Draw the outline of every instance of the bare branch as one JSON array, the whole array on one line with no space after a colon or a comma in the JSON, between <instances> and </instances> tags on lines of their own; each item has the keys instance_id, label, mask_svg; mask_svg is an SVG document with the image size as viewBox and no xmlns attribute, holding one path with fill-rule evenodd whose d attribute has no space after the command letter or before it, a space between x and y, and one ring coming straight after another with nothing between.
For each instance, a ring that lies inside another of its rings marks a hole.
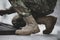
<instances>
[{"instance_id":1,"label":"bare branch","mask_svg":"<svg viewBox=\"0 0 60 40\"><path fill-rule=\"evenodd\" d=\"M13 7L9 7L11 8L4 10L0 10L0 15L11 14L16 12Z\"/></svg>"}]
</instances>

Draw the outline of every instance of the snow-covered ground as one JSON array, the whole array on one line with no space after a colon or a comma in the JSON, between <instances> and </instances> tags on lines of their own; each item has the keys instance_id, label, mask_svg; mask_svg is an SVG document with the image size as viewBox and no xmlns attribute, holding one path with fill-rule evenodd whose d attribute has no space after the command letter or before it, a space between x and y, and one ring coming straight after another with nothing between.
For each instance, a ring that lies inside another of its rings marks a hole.
<instances>
[{"instance_id":1,"label":"snow-covered ground","mask_svg":"<svg viewBox=\"0 0 60 40\"><path fill-rule=\"evenodd\" d=\"M57 26L56 25L53 31L50 35L46 35L41 32L45 29L44 25L41 25L39 26L41 30L42 31L36 34L29 35L25 36L19 35L0 35L0 40L58 40L60 37L60 28Z\"/></svg>"},{"instance_id":2,"label":"snow-covered ground","mask_svg":"<svg viewBox=\"0 0 60 40\"><path fill-rule=\"evenodd\" d=\"M41 31L39 33L35 34L27 35L28 36L24 35L26 36L18 35L0 35L0 40L58 40L60 37L60 27L59 26L55 26L55 27L51 34L47 35L43 34L42 31L45 30L45 26L43 25L39 25L39 27Z\"/></svg>"}]
</instances>

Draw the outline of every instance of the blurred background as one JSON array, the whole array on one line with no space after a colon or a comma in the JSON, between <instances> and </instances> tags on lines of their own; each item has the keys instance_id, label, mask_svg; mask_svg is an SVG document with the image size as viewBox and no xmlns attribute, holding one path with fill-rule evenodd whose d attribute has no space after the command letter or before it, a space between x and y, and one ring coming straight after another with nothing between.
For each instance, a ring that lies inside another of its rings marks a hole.
<instances>
[{"instance_id":1,"label":"blurred background","mask_svg":"<svg viewBox=\"0 0 60 40\"><path fill-rule=\"evenodd\" d=\"M58 38L60 38L60 0L57 0L57 3L53 13L49 15L52 15L56 17L57 17L57 22L53 31L52 34L54 34L58 35ZM9 15L5 14L7 15L0 16L0 22L6 23L12 25L11 21L14 16L18 14L16 13L14 13ZM11 5L8 1L9 0L0 0L0 10L4 10L9 8ZM38 27L42 30L46 29L45 28L44 26L46 25L38 25L41 27ZM53 39L55 40L54 37ZM40 33L42 33L41 31ZM43 26L43 27L42 28L42 26ZM39 34L39 33L38 32L38 34ZM12 37L11 36L11 38L12 38Z\"/></svg>"},{"instance_id":2,"label":"blurred background","mask_svg":"<svg viewBox=\"0 0 60 40\"><path fill-rule=\"evenodd\" d=\"M6 15L8 14L1 16L0 17L0 22L7 23L7 24L11 24L12 25L11 21L12 19L16 14L17 13L12 13L14 14ZM8 0L0 0L0 10L3 10L8 9L11 5Z\"/></svg>"}]
</instances>

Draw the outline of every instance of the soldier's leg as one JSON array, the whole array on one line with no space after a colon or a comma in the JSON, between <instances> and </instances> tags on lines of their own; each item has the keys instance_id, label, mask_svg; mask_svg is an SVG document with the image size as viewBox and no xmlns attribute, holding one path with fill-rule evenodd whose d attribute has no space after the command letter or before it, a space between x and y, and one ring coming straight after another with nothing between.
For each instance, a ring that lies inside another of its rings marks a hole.
<instances>
[{"instance_id":1,"label":"soldier's leg","mask_svg":"<svg viewBox=\"0 0 60 40\"><path fill-rule=\"evenodd\" d=\"M10 0L10 2L15 9L19 15L19 16L22 15L25 22L26 22L26 26L24 27L20 30L21 29L16 30L15 34L16 32L16 34L25 35L34 33L38 33L40 31L37 24L35 20L28 9L24 4L22 1L23 0L13 0L15 1ZM21 6L21 4L22 4L22 5Z\"/></svg>"},{"instance_id":2,"label":"soldier's leg","mask_svg":"<svg viewBox=\"0 0 60 40\"><path fill-rule=\"evenodd\" d=\"M56 23L57 18L52 16L43 16L45 17L41 17L37 19L36 20L38 24L45 24L46 30L43 31L44 34L50 34L53 30Z\"/></svg>"}]
</instances>

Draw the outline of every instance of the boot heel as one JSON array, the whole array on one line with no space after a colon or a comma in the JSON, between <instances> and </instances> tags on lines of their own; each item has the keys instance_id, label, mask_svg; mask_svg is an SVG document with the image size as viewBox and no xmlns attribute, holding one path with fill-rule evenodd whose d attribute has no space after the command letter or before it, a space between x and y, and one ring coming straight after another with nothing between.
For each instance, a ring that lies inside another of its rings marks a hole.
<instances>
[{"instance_id":1,"label":"boot heel","mask_svg":"<svg viewBox=\"0 0 60 40\"><path fill-rule=\"evenodd\" d=\"M40 29L38 28L34 28L34 31L31 33L34 34L40 32Z\"/></svg>"}]
</instances>

